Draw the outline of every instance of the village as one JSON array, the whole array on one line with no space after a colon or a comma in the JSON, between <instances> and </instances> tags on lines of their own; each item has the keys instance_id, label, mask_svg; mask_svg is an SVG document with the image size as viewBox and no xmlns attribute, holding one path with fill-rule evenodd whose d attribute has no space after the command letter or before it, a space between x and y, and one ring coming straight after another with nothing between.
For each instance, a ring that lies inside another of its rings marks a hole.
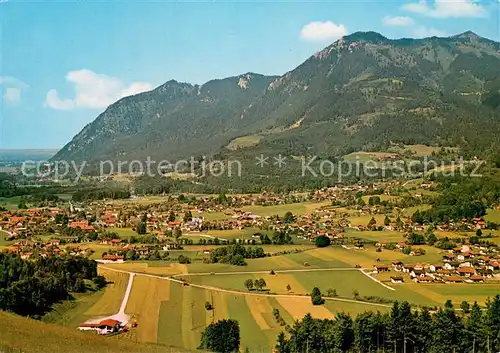
<instances>
[{"instance_id":1,"label":"village","mask_svg":"<svg viewBox=\"0 0 500 353\"><path fill-rule=\"evenodd\" d=\"M480 218L436 225L432 228L412 221L411 215L402 213L395 198L390 198L391 192L401 186L394 183L374 185L324 188L310 193L281 195L276 194L203 196L183 195L166 197L159 202L141 203L134 201L111 202L106 201L75 205L71 203L52 206L13 210L0 213L0 230L5 234L2 248L25 259L35 256L43 257L64 255L87 256L103 263L118 263L126 261L179 261L175 251L195 247L206 262L211 251L217 246L229 244L267 245L313 244L318 236L328 237L333 245L356 249L374 247L379 251L401 252L415 257L415 264L405 264L399 260L389 263L379 260L373 266L373 272L381 276L388 271L398 272L389 278L393 284L405 281L403 274L409 275L406 279L421 283L483 282L497 279L500 268L500 256L496 243L481 239L495 225ZM419 263L418 258L424 257L430 245L441 246L435 262ZM456 235L455 239L437 237L431 242L429 237L436 237L432 231ZM404 201L420 202L422 194L416 191ZM303 212L290 212L298 205L309 205ZM418 188L424 192L433 186L423 182ZM477 235L473 244L471 235L466 238L463 234ZM384 241L388 234L390 239L402 239L398 241ZM274 210L277 214L270 214L268 210Z\"/></svg>"}]
</instances>

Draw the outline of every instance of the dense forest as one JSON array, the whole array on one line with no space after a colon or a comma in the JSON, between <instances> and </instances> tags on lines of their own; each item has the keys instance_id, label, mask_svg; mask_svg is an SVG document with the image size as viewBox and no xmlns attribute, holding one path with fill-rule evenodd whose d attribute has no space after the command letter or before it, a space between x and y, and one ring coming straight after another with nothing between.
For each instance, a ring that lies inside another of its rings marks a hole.
<instances>
[{"instance_id":1,"label":"dense forest","mask_svg":"<svg viewBox=\"0 0 500 353\"><path fill-rule=\"evenodd\" d=\"M486 209L492 207L500 201L500 176L497 171L489 170L489 174L478 177L459 176L453 177L441 177L436 179L439 183L439 196L431 200L431 208L424 211L418 211L412 216L412 220L417 223L442 223L450 221L456 221L464 219L470 220L476 217L483 217L486 213Z\"/></svg>"},{"instance_id":2,"label":"dense forest","mask_svg":"<svg viewBox=\"0 0 500 353\"><path fill-rule=\"evenodd\" d=\"M85 280L101 280L97 274L97 263L86 258L76 257L59 257L37 258L33 260L23 260L17 255L5 253L0 253L0 310L7 310L23 316L38 317L49 311L54 303L71 298L71 292L85 292L87 288Z\"/></svg>"},{"instance_id":3,"label":"dense forest","mask_svg":"<svg viewBox=\"0 0 500 353\"><path fill-rule=\"evenodd\" d=\"M83 186L74 192L72 196L72 200L76 202L97 200L108 199L125 199L130 198L131 194L129 189L125 186L120 185L116 183L116 184L105 186L91 186L87 187Z\"/></svg>"},{"instance_id":4,"label":"dense forest","mask_svg":"<svg viewBox=\"0 0 500 353\"><path fill-rule=\"evenodd\" d=\"M427 309L412 311L408 302L395 302L390 313L366 312L353 317L346 313L338 313L335 319L315 319L309 314L288 329L288 334L281 333L278 337L276 347L277 353L329 353L354 352L358 353L371 352L382 352L443 353L496 352L500 351L500 294L486 303L486 308L482 308L476 303L469 307L469 303L461 303L462 311L456 311L449 300L444 307L432 313Z\"/></svg>"}]
</instances>

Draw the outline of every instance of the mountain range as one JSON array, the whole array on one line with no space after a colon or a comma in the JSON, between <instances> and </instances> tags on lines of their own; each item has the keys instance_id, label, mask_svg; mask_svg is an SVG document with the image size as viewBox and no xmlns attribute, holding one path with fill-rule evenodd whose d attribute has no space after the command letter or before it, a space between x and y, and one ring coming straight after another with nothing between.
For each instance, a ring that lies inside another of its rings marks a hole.
<instances>
[{"instance_id":1,"label":"mountain range","mask_svg":"<svg viewBox=\"0 0 500 353\"><path fill-rule=\"evenodd\" d=\"M126 160L151 158L173 160L194 156L216 156L224 158L241 155L254 155L267 152L301 155L340 156L355 151L383 151L395 143L458 146L465 155L485 155L500 148L500 130L497 118L500 112L500 44L470 32L444 38L404 39L391 40L375 32L357 32L342 38L313 55L295 69L280 76L268 76L252 73L210 81L200 86L171 80L151 91L124 98L111 105L55 155L52 160Z\"/></svg>"}]
</instances>

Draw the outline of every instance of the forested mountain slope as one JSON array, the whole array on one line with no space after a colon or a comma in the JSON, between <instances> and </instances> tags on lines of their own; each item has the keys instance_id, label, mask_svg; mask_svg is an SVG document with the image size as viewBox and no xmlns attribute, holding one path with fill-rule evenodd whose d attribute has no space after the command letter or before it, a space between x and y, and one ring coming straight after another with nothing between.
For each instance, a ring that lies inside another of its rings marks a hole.
<instances>
[{"instance_id":1,"label":"forested mountain slope","mask_svg":"<svg viewBox=\"0 0 500 353\"><path fill-rule=\"evenodd\" d=\"M313 153L337 156L357 150L384 150L392 143L409 143L440 144L459 147L467 154L491 154L500 146L498 118L500 111L500 44L468 32L447 38L406 39L390 40L375 32L358 32L342 38L311 57L295 69L279 77L269 77L251 73L221 80L210 81L201 86L170 81L152 91L125 98L110 106L59 152L53 159L96 160L109 159L113 160L151 157L172 160L177 158L217 153L226 156L232 153L225 148L230 141L238 137L258 135L255 146L245 148L245 153L256 153L265 150L296 155Z\"/></svg>"}]
</instances>

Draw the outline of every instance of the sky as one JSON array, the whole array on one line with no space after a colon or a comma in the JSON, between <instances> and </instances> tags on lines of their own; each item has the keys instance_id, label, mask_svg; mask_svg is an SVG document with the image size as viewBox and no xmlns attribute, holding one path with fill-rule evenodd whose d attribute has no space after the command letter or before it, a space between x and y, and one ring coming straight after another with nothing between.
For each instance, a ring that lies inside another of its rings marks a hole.
<instances>
[{"instance_id":1,"label":"sky","mask_svg":"<svg viewBox=\"0 0 500 353\"><path fill-rule=\"evenodd\" d=\"M376 31L390 38L438 36L448 36L471 30L481 36L500 41L499 9L500 0L407 0L377 1L373 0L315 1L138 1L49 1L0 0L0 148L61 148L76 134L115 101L125 96L149 90L171 79L200 85L211 79L228 77L250 72L279 75L293 69L313 54L343 36L358 31Z\"/></svg>"}]
</instances>

